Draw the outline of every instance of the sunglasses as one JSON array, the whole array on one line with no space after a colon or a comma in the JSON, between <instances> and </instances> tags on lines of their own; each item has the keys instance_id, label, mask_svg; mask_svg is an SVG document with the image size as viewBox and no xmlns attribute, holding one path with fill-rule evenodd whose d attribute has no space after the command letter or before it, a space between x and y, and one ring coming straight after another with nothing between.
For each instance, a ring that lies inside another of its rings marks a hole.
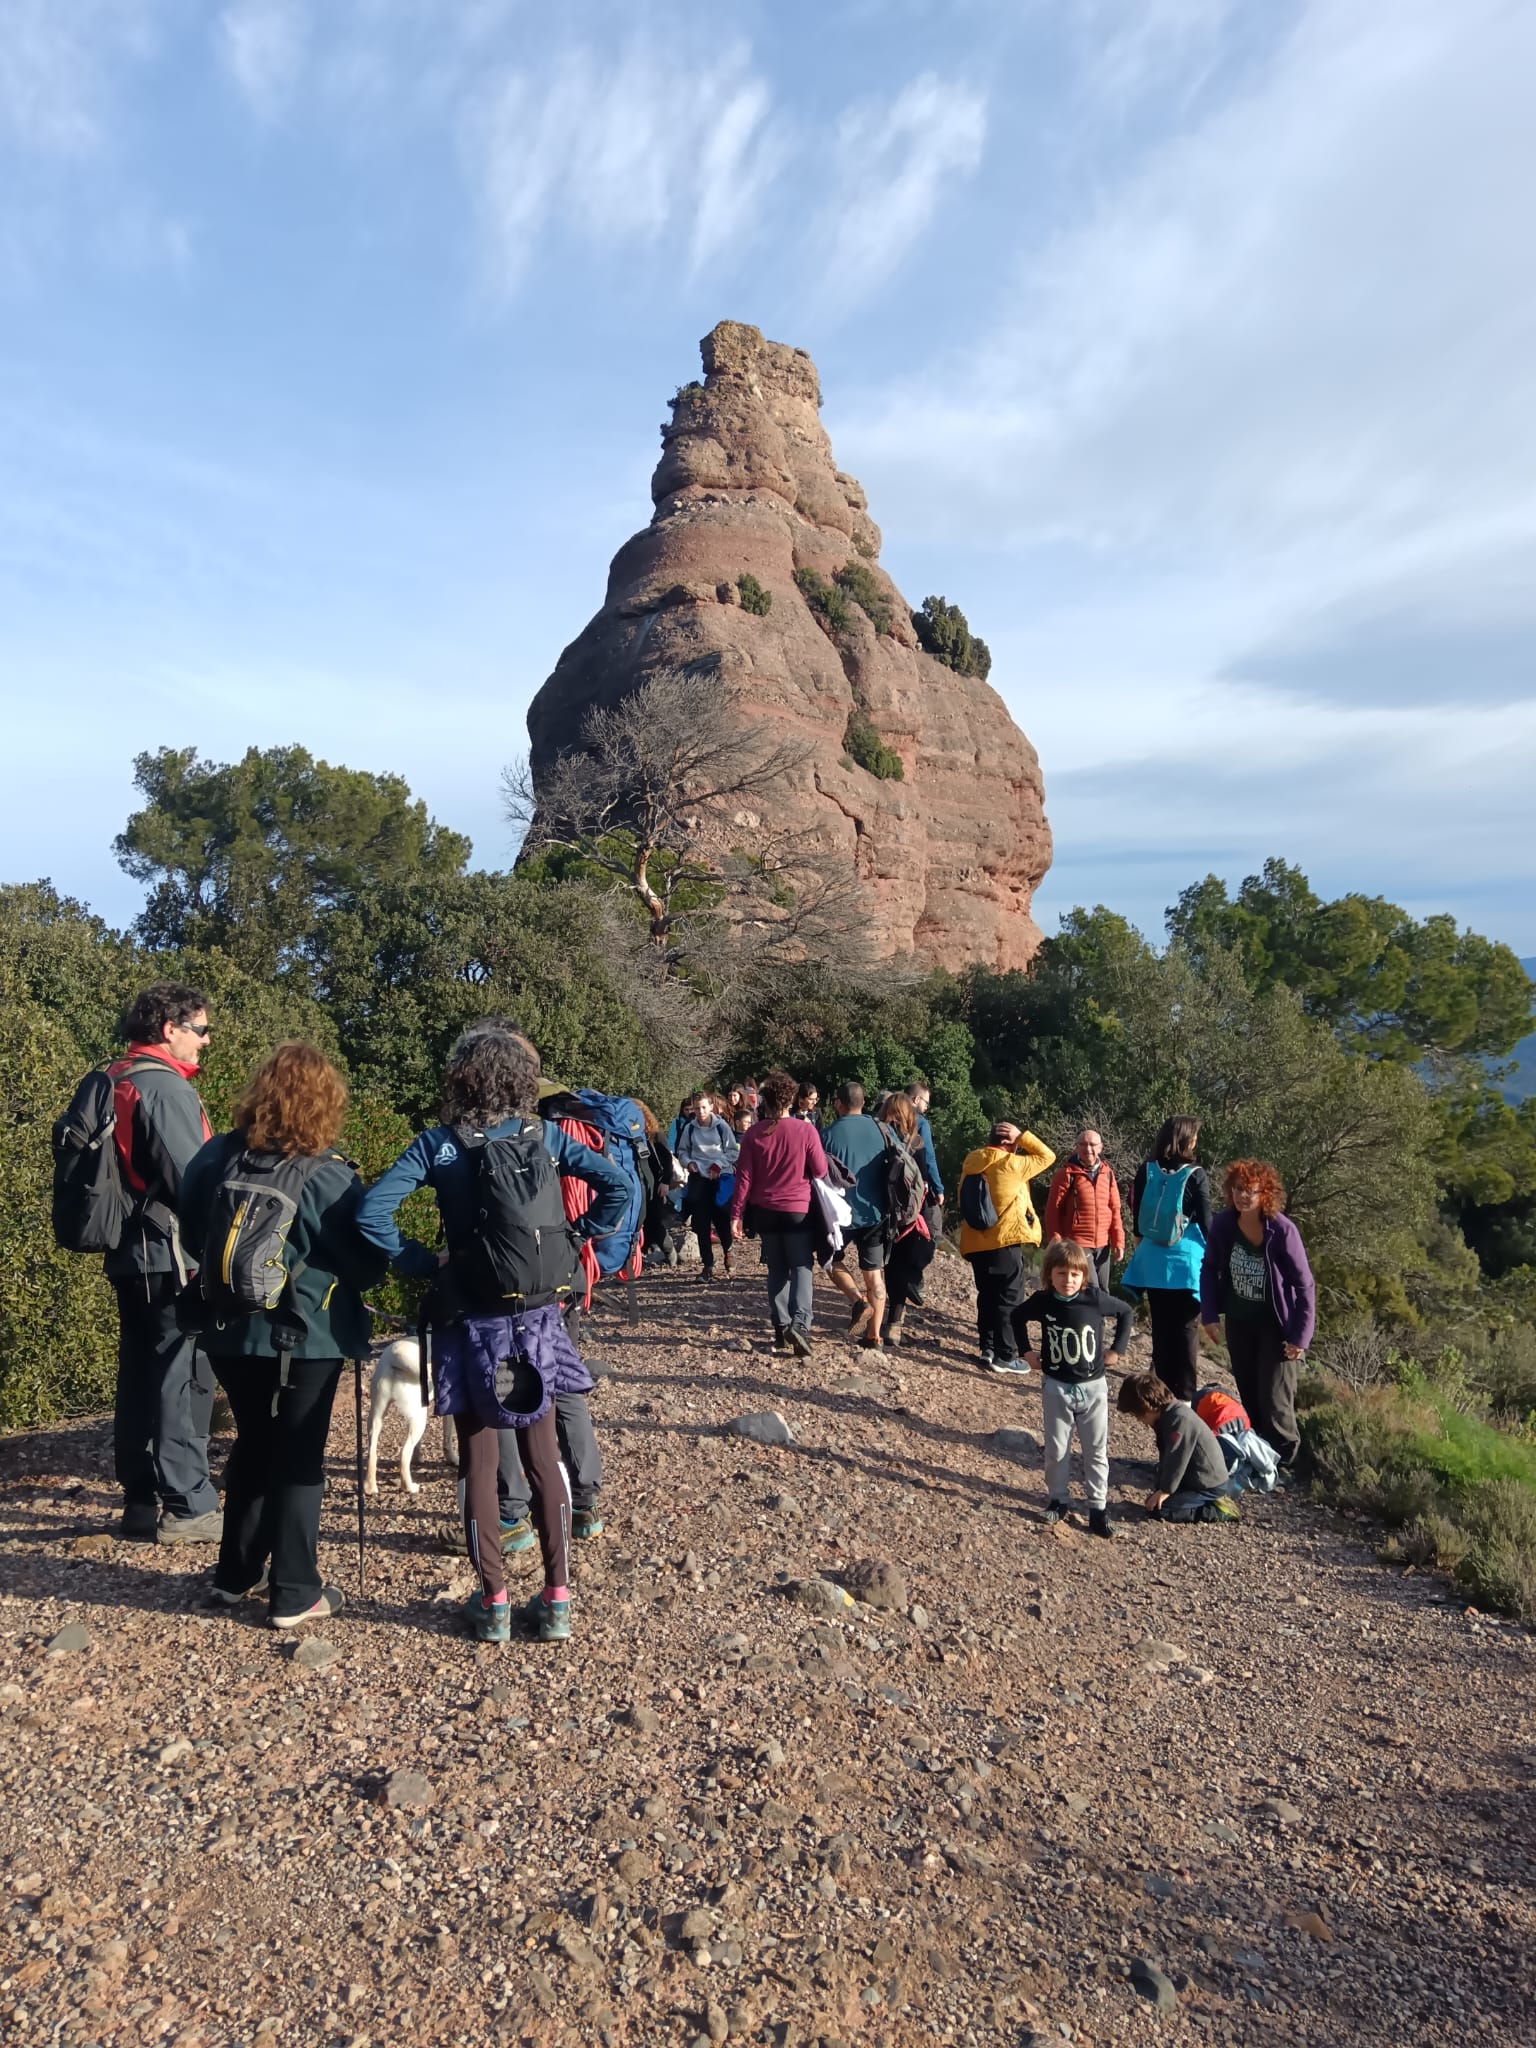
<instances>
[{"instance_id":1,"label":"sunglasses","mask_svg":"<svg viewBox=\"0 0 1536 2048\"><path fill-rule=\"evenodd\" d=\"M178 1028L189 1031L200 1039L206 1040L210 1036L211 1026L205 1023L200 1025L182 1024Z\"/></svg>"}]
</instances>

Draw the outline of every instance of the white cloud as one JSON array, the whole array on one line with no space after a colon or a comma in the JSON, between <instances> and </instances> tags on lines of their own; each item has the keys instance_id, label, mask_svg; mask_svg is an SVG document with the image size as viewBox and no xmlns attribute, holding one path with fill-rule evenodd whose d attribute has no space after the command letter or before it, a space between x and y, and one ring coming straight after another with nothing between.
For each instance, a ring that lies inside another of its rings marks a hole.
<instances>
[{"instance_id":1,"label":"white cloud","mask_svg":"<svg viewBox=\"0 0 1536 2048\"><path fill-rule=\"evenodd\" d=\"M310 30L306 0L234 0L219 16L218 37L221 61L251 110L262 120L275 120L288 106L303 67Z\"/></svg>"},{"instance_id":2,"label":"white cloud","mask_svg":"<svg viewBox=\"0 0 1536 2048\"><path fill-rule=\"evenodd\" d=\"M88 155L104 144L120 70L153 48L162 0L0 0L0 144L7 140L27 151L68 156Z\"/></svg>"},{"instance_id":3,"label":"white cloud","mask_svg":"<svg viewBox=\"0 0 1536 2048\"><path fill-rule=\"evenodd\" d=\"M1176 87L1183 98L1190 98L1208 76L1234 18L1235 0L1073 0L1074 26L1082 53L1088 89L1113 105L1124 107L1146 94Z\"/></svg>"},{"instance_id":4,"label":"white cloud","mask_svg":"<svg viewBox=\"0 0 1536 2048\"><path fill-rule=\"evenodd\" d=\"M859 301L890 277L932 222L947 181L973 175L981 162L986 132L986 107L981 94L928 72L908 84L889 105L851 107L839 122L835 191L823 218L829 249L827 280L829 296L842 303Z\"/></svg>"},{"instance_id":5,"label":"white cloud","mask_svg":"<svg viewBox=\"0 0 1536 2048\"><path fill-rule=\"evenodd\" d=\"M464 124L464 159L490 234L498 282L507 290L517 287L541 234L552 225L575 230L599 245L652 241L677 225L689 232L696 264L717 255L731 237L748 234L782 149L766 86L754 75L745 49L729 50L714 63L681 68L663 53L633 44L608 61L586 48L566 51L540 71L518 68L504 73L473 107Z\"/></svg>"}]
</instances>

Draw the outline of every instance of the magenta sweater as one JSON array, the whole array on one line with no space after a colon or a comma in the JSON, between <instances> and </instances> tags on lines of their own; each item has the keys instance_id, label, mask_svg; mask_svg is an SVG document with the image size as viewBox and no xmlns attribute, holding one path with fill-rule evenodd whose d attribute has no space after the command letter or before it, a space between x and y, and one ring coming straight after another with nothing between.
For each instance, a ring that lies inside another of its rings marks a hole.
<instances>
[{"instance_id":1,"label":"magenta sweater","mask_svg":"<svg viewBox=\"0 0 1536 2048\"><path fill-rule=\"evenodd\" d=\"M807 1213L811 1203L811 1181L827 1174L827 1160L814 1125L791 1117L753 1124L742 1137L730 1210L733 1220L742 1218L746 1205L798 1216Z\"/></svg>"}]
</instances>

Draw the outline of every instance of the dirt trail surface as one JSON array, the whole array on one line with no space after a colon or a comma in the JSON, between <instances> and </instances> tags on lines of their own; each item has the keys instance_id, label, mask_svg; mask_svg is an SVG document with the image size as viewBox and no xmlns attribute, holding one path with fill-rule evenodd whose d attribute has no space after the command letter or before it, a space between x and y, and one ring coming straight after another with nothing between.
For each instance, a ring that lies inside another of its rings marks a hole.
<instances>
[{"instance_id":1,"label":"dirt trail surface","mask_svg":"<svg viewBox=\"0 0 1536 2048\"><path fill-rule=\"evenodd\" d=\"M214 1615L199 1608L210 1558L112 1541L109 1431L97 1424L42 1431L0 1444L0 2037L10 2048L328 2044L846 2043L1512 2043L1535 2040L1532 1639L1468 1614L1439 1584L1384 1571L1357 1532L1293 1495L1246 1507L1241 1528L1162 1528L1143 1517L1149 1438L1114 1419L1112 1484L1121 1539L1044 1528L1039 1454L993 1442L998 1429L1039 1430L1038 1385L984 1379L972 1364L968 1273L941 1260L902 1350L868 1354L834 1340L847 1311L821 1286L817 1351L802 1365L771 1353L755 1266L708 1288L682 1272L644 1280L640 1325L594 1317L584 1348L610 1372L593 1401L609 1468L605 1536L581 1547L572 1645L479 1647L455 1633L468 1567L433 1547L454 1497L431 1430L413 1500L390 1472L372 1528L366 1597L354 1599L351 1389L338 1400L322 1562L350 1602L308 1653L265 1628L262 1604ZM866 1589L892 1604L813 1612L781 1583L848 1576L867 1559L894 1566ZM777 1409L796 1441L772 1448L723 1432L735 1415Z\"/></svg>"}]
</instances>

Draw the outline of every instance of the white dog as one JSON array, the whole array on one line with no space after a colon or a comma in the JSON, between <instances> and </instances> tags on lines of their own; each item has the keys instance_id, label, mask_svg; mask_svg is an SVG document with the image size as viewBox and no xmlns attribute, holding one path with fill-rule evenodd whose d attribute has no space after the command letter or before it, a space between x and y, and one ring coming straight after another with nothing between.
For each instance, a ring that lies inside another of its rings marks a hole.
<instances>
[{"instance_id":1,"label":"white dog","mask_svg":"<svg viewBox=\"0 0 1536 2048\"><path fill-rule=\"evenodd\" d=\"M391 1405L400 1410L406 1432L400 1455L402 1484L410 1495L421 1491L411 1474L411 1457L423 1438L430 1416L431 1377L428 1381L429 1401L422 1400L420 1346L415 1338L399 1338L386 1345L373 1371L370 1392L370 1426L365 1490L370 1496L378 1493L377 1458L384 1420ZM447 1462L456 1463L456 1444L452 1419L443 1417L443 1456Z\"/></svg>"}]
</instances>

